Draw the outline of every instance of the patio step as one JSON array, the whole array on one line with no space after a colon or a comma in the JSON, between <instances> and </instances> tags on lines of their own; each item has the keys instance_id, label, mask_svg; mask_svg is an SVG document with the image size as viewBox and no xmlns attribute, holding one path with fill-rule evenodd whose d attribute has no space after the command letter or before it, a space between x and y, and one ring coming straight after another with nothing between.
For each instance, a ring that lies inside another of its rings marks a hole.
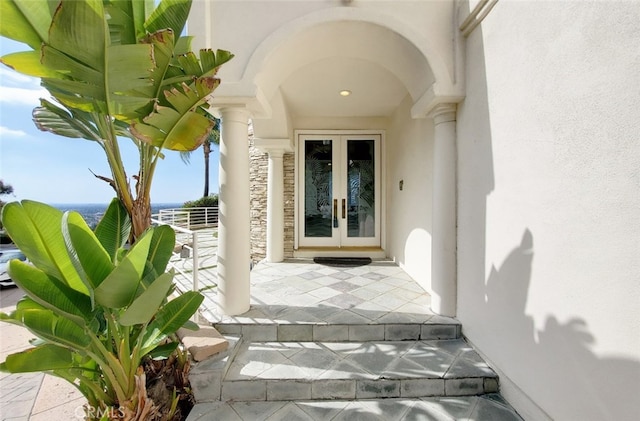
<instances>
[{"instance_id":1,"label":"patio step","mask_svg":"<svg viewBox=\"0 0 640 421\"><path fill-rule=\"evenodd\" d=\"M412 398L435 396L467 396L498 392L498 376L463 339L445 340L337 342L273 342L239 341L208 370L199 363L190 376L197 402L214 401L255 401Z\"/></svg>"},{"instance_id":2,"label":"patio step","mask_svg":"<svg viewBox=\"0 0 640 421\"><path fill-rule=\"evenodd\" d=\"M359 323L348 320L348 316L342 320L338 319L331 322L311 323L300 323L294 320L235 320L231 322L225 322L215 323L214 326L221 334L240 335L246 340L254 341L307 342L390 341L431 340L459 339L461 334L461 325L456 319L435 315L425 316L423 320L414 320L416 317L405 317L401 314L395 313L378 321L366 323Z\"/></svg>"},{"instance_id":3,"label":"patio step","mask_svg":"<svg viewBox=\"0 0 640 421\"><path fill-rule=\"evenodd\" d=\"M381 420L430 419L434 420L481 419L522 420L500 396L498 376L462 338L461 325L456 319L435 315L429 310L431 299L419 285L394 264L376 263L361 267L337 268L297 261L278 264L260 263L251 273L251 307L246 313L233 316L224 315L213 300L200 315L229 340L229 348L222 353L193 365L189 376L196 404L187 420L253 421L258 420Z\"/></svg>"},{"instance_id":4,"label":"patio step","mask_svg":"<svg viewBox=\"0 0 640 421\"><path fill-rule=\"evenodd\" d=\"M524 421L499 393L479 396L419 398L407 399L376 399L356 400L306 401L223 402L198 403L189 414L187 421L252 421L261 420L284 421L298 420L337 421L350 421L357 420L380 421L429 420L438 421L477 420Z\"/></svg>"}]
</instances>

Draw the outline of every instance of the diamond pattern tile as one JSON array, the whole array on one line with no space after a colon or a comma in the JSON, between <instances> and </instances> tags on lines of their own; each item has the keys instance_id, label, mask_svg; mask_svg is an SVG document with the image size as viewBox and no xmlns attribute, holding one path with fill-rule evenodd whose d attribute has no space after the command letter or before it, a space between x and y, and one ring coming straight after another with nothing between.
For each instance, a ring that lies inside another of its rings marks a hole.
<instances>
[{"instance_id":1,"label":"diamond pattern tile","mask_svg":"<svg viewBox=\"0 0 640 421\"><path fill-rule=\"evenodd\" d=\"M391 262L374 262L368 265L355 267L335 267L325 266L308 261L296 259L282 263L271 263L261 262L252 269L251 276L251 309L249 314L232 317L225 316L218 310L215 283L215 271L207 271L201 272L207 279L201 279L200 286L205 288L205 301L201 313L210 323L264 323L266 319L281 323L312 323L331 320L349 320L354 312L364 318L368 323L376 321L392 311L399 312L396 322L405 321L410 323L423 322L433 315L429 309L431 300L427 293L400 268ZM340 316L340 312L345 312L344 316Z\"/></svg>"},{"instance_id":2,"label":"diamond pattern tile","mask_svg":"<svg viewBox=\"0 0 640 421\"><path fill-rule=\"evenodd\" d=\"M359 286L355 284L345 281L341 281L343 282L338 282L330 285L330 288L332 288L336 290L344 292L348 292L353 290L359 288Z\"/></svg>"},{"instance_id":3,"label":"diamond pattern tile","mask_svg":"<svg viewBox=\"0 0 640 421\"><path fill-rule=\"evenodd\" d=\"M371 379L493 377L497 376L462 339L447 341L382 341L360 342L251 342L242 344L227 373L226 380L269 379L279 378L286 379Z\"/></svg>"}]
</instances>

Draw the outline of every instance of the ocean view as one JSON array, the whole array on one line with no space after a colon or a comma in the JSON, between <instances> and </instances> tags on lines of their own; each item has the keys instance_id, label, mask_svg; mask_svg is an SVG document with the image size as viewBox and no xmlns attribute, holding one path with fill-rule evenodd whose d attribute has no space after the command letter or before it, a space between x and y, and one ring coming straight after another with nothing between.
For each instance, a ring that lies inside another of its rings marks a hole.
<instances>
[{"instance_id":1,"label":"ocean view","mask_svg":"<svg viewBox=\"0 0 640 421\"><path fill-rule=\"evenodd\" d=\"M96 225L106 210L108 204L81 204L49 204L52 206L62 211L76 211L81 214L91 228ZM181 208L183 204L181 203L161 203L157 204L152 204L152 215L158 213L162 209Z\"/></svg>"}]
</instances>

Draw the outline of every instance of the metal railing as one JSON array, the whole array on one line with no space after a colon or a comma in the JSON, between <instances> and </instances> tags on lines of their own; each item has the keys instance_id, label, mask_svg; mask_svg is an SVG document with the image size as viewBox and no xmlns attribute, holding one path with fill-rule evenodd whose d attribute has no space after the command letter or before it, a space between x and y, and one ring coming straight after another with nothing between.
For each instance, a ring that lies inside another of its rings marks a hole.
<instances>
[{"instance_id":1,"label":"metal railing","mask_svg":"<svg viewBox=\"0 0 640 421\"><path fill-rule=\"evenodd\" d=\"M209 289L216 286L216 282L210 274L205 275L202 286L199 278L201 269L206 271L217 267L217 208L215 208L215 223L206 224L202 221L195 223L189 219L182 221L178 218L179 212L165 212L165 215L157 214L152 215L151 223L155 225L169 225L176 234L176 241L172 255L169 262L169 266L174 269L177 275L174 280L180 289L198 291L202 289ZM202 213L211 218L213 213ZM169 211L179 211L182 209L173 209ZM199 210L208 208L195 208ZM181 221L185 226L180 226ZM198 228L198 230L188 228ZM174 221L179 223L169 222Z\"/></svg>"},{"instance_id":2,"label":"metal railing","mask_svg":"<svg viewBox=\"0 0 640 421\"><path fill-rule=\"evenodd\" d=\"M218 223L218 206L214 207L204 207L184 208L162 209L157 216L157 220L161 223L188 229L188 230L206 228L217 227Z\"/></svg>"}]
</instances>

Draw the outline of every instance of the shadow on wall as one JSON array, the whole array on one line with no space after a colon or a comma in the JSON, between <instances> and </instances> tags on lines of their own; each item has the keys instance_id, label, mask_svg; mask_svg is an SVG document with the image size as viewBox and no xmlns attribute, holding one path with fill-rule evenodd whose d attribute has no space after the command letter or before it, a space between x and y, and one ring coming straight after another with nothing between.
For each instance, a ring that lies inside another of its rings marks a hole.
<instances>
[{"instance_id":1,"label":"shadow on wall","mask_svg":"<svg viewBox=\"0 0 640 421\"><path fill-rule=\"evenodd\" d=\"M591 420L608 420L623 421L640 420L640 363L633 359L612 356L600 357L593 350L598 341L583 318L560 320L556 317L557 308L548 307L543 325L536 325L533 316L526 313L535 249L534 233L525 228L520 241L499 266L487 271L487 198L495 189L494 164L494 141L492 130L492 118L504 117L504 110L489 107L490 88L488 84L483 28L479 26L467 38L465 68L467 96L458 109L458 286L458 316L463 324L463 332L500 371L505 397L520 410L526 419L541 420L544 411L550 418L558 421ZM529 397L540 410L523 400L522 393ZM509 66L509 57L494 65ZM504 211L514 213L519 209L511 208ZM516 387L507 387L507 381L513 382ZM492 13L499 11L500 5Z\"/></svg>"},{"instance_id":2,"label":"shadow on wall","mask_svg":"<svg viewBox=\"0 0 640 421\"><path fill-rule=\"evenodd\" d=\"M542 330L536 330L533 318L525 313L534 255L534 243L532 234L528 229L523 233L521 242L506 258L499 268L492 267L486 286L483 313L487 317L486 322L496 327L497 337L508 336L510 342L518 345L497 347L492 358L498 361L514 361L514 352L517 365L509 367L507 375L531 395L536 403L541 404L551 417L558 420L640 420L640 398L638 387L631 389L619 387L619 380L626 377L640 381L640 364L636 361L616 357L600 358L592 350L595 340L583 318L573 318L563 323L553 316L548 316ZM537 379L531 379L531 373L536 373ZM546 387L539 387L542 382Z\"/></svg>"}]
</instances>

